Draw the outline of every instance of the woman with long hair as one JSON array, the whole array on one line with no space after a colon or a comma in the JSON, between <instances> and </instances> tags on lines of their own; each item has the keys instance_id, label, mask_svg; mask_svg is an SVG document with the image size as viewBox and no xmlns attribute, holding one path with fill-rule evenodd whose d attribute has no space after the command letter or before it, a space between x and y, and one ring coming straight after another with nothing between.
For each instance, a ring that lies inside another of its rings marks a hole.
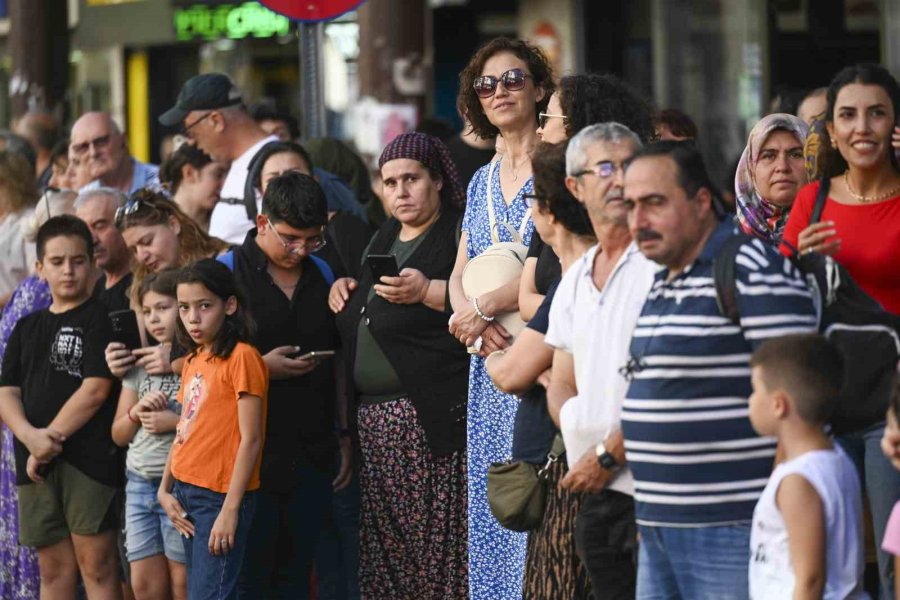
<instances>
[{"instance_id":1,"label":"woman with long hair","mask_svg":"<svg viewBox=\"0 0 900 600\"><path fill-rule=\"evenodd\" d=\"M222 187L228 171L228 165L218 162L198 148L190 144L183 144L172 153L160 167L160 180L169 191L173 200L183 212L193 219L207 233L212 212L219 200Z\"/></svg>"}]
</instances>

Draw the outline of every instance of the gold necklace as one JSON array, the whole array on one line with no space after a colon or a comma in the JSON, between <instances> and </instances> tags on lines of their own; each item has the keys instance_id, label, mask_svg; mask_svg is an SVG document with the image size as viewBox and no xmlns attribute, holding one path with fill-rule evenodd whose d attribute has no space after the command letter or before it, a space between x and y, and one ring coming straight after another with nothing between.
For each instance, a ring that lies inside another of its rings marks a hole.
<instances>
[{"instance_id":1,"label":"gold necklace","mask_svg":"<svg viewBox=\"0 0 900 600\"><path fill-rule=\"evenodd\" d=\"M509 169L512 173L514 181L515 182L517 182L518 178L518 174L517 169L514 169L512 164L512 160L510 159L508 163L509 165ZM520 162L519 168L521 168L522 164Z\"/></svg>"},{"instance_id":2,"label":"gold necklace","mask_svg":"<svg viewBox=\"0 0 900 600\"><path fill-rule=\"evenodd\" d=\"M849 179L849 170L846 170L843 175L844 182L849 192L855 199L861 203L867 204L873 202L884 200L892 197L900 193L900 185L897 186L885 193L877 196L869 197L859 194L853 189Z\"/></svg>"}]
</instances>

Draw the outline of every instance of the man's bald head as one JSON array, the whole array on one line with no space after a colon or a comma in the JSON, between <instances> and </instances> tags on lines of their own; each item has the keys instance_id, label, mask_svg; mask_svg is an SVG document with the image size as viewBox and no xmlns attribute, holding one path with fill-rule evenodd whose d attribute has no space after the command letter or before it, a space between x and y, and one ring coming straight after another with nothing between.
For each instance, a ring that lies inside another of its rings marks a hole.
<instances>
[{"instance_id":1,"label":"man's bald head","mask_svg":"<svg viewBox=\"0 0 900 600\"><path fill-rule=\"evenodd\" d=\"M88 158L90 165L90 174L92 179L102 179L108 174L119 171L122 167L123 162L130 158L124 137L116 123L109 114L101 112L90 112L84 114L74 123L71 133L70 154L82 159Z\"/></svg>"}]
</instances>

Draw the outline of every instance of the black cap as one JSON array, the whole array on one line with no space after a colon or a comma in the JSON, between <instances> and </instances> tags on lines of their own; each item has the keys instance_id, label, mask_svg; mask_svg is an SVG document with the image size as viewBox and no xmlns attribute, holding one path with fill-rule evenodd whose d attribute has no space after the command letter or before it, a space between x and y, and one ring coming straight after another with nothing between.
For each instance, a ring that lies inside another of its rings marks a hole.
<instances>
[{"instance_id":1,"label":"black cap","mask_svg":"<svg viewBox=\"0 0 900 600\"><path fill-rule=\"evenodd\" d=\"M194 76L185 83L178 96L175 106L161 115L157 120L164 126L171 127L182 124L186 116L192 111L217 109L242 104L242 95L240 90L227 75L220 73L209 73Z\"/></svg>"}]
</instances>

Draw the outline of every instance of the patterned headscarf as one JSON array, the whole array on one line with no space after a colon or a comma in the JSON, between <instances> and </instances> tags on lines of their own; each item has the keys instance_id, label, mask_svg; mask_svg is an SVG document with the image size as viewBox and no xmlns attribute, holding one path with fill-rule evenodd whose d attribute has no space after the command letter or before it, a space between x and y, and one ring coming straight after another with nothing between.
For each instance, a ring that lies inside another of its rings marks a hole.
<instances>
[{"instance_id":1,"label":"patterned headscarf","mask_svg":"<svg viewBox=\"0 0 900 600\"><path fill-rule=\"evenodd\" d=\"M768 136L775 130L785 130L795 134L800 145L804 144L809 130L805 122L795 116L782 113L774 113L766 116L757 123L750 132L748 143L741 157L735 177L737 220L743 232L773 244L780 243L789 210L778 206L761 197L756 187L754 174L760 151Z\"/></svg>"},{"instance_id":2,"label":"patterned headscarf","mask_svg":"<svg viewBox=\"0 0 900 600\"><path fill-rule=\"evenodd\" d=\"M457 168L445 144L436 137L416 132L401 134L386 146L379 159L379 168L383 167L385 163L397 159L409 159L416 160L440 176L443 182L441 193L442 200L450 206L459 207L465 206L466 194L460 180Z\"/></svg>"}]
</instances>

